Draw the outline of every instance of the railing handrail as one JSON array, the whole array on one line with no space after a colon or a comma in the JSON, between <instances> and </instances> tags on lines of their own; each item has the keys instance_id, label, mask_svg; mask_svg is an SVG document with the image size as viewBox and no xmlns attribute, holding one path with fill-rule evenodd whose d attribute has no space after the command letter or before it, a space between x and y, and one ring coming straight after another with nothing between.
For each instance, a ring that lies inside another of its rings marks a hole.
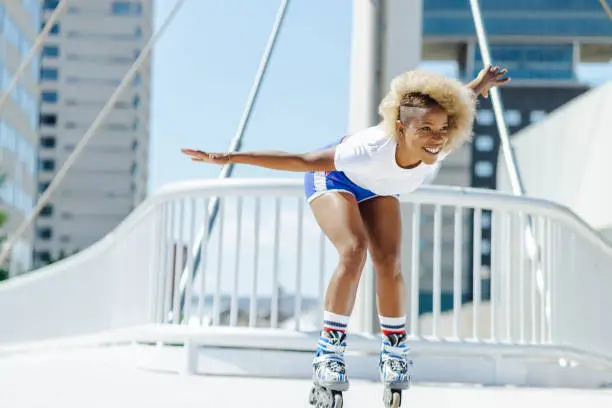
<instances>
[{"instance_id":1,"label":"railing handrail","mask_svg":"<svg viewBox=\"0 0 612 408\"><path fill-rule=\"evenodd\" d=\"M161 204L187 195L210 196L278 195L281 190L284 195L298 197L303 194L303 181L297 178L235 179L215 179L192 180L173 183L165 186L148 198L121 222L115 229L88 248L75 255L43 268L34 275L26 274L8 281L14 284L22 284L40 274L44 270L53 271L60 263L75 262L82 258L88 258L102 252L130 230L144 217ZM612 257L612 246L596 231L566 206L547 200L531 197L517 196L497 191L473 188L442 186L424 186L410 194L402 196L402 202L456 206L468 208L492 208L517 211L547 216L566 223L578 234L592 244Z\"/></svg>"},{"instance_id":2,"label":"railing handrail","mask_svg":"<svg viewBox=\"0 0 612 408\"><path fill-rule=\"evenodd\" d=\"M583 237L603 251L612 256L612 244L608 243L599 233L565 205L544 199L533 197L518 196L498 191L479 188L427 185L401 197L402 202L426 204L438 204L458 207L509 210L523 212L550 217L559 221L565 222ZM278 189L284 189L287 195L299 196L303 194L303 181L299 179L284 178L266 179L261 178L245 179L234 179L225 180L213 179L183 181L164 186L154 196L150 197L151 202L163 202L186 195L206 195L207 191L226 196L234 196L247 194L262 195L278 193Z\"/></svg>"}]
</instances>

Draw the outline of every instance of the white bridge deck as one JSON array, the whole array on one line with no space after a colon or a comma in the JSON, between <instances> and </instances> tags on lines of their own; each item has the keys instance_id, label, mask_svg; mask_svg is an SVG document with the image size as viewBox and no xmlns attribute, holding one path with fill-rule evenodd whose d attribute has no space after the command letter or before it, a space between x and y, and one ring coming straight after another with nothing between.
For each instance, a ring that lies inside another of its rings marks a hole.
<instances>
[{"instance_id":1,"label":"white bridge deck","mask_svg":"<svg viewBox=\"0 0 612 408\"><path fill-rule=\"evenodd\" d=\"M136 408L171 407L176 408L199 407L308 407L307 398L310 382L304 379L278 379L196 375L186 376L170 372L159 372L138 368L143 346L127 345L123 346L62 348L27 351L0 355L0 377L2 406L13 408L48 407L125 407ZM417 384L405 394L404 407L435 407L468 406L472 408L486 408L564 406L586 405L592 408L612 406L612 390L591 390L536 388L486 387L466 385ZM380 385L375 382L354 380L351 388L345 395L345 407L382 407Z\"/></svg>"}]
</instances>

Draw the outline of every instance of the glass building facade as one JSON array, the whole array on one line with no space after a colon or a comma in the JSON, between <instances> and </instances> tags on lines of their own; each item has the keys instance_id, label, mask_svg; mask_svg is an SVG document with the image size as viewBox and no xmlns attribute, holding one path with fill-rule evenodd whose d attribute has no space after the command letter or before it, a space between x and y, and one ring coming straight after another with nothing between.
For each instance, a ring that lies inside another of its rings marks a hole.
<instances>
[{"instance_id":1,"label":"glass building facade","mask_svg":"<svg viewBox=\"0 0 612 408\"><path fill-rule=\"evenodd\" d=\"M489 42L492 59L497 63L508 67L515 79L576 80L576 64L581 58L581 46L592 44L609 44L612 37L612 26L607 15L598 1L586 0L519 0L513 1L486 0L479 1ZM465 56L466 63L462 68L473 68L461 73L469 78L482 66L481 55L475 40L476 35L469 2L462 0L428 0L423 2L423 34L426 39L438 39L450 42L458 41L473 45Z\"/></svg>"},{"instance_id":2,"label":"glass building facade","mask_svg":"<svg viewBox=\"0 0 612 408\"><path fill-rule=\"evenodd\" d=\"M544 120L548 114L588 90L589 86L579 82L577 73L580 62L609 61L612 57L612 24L598 0L479 0L493 64L508 68L513 81L501 90L505 118L510 134L515 133L535 122ZM469 1L465 0L423 0L423 27L424 55L442 56L447 60L455 60L460 78L465 81L472 79L484 65L479 47ZM500 142L490 99L481 99L474 129L474 140L470 148L469 163L465 163L466 178L472 187L495 189ZM482 286L484 299L488 298L488 270L491 260L491 218L489 212L483 211L481 220ZM443 278L452 283L452 266L442 270ZM465 266L464 276L469 275L468 282L472 282L472 264ZM423 292L421 300L426 308L432 294ZM472 234L473 228L470 216L464 225ZM452 299L442 297L443 308L452 304ZM468 245L465 254L466 259L472 259L471 252L472 245ZM467 298L471 298L471 283L465 286ZM452 253L442 255L452 258Z\"/></svg>"},{"instance_id":3,"label":"glass building facade","mask_svg":"<svg viewBox=\"0 0 612 408\"><path fill-rule=\"evenodd\" d=\"M9 233L29 215L33 208L36 193L39 107L37 90L39 79L39 57L35 55L12 89L0 112L0 169L3 179L0 189L0 205L9 217L3 229L3 233ZM40 27L40 9L38 0L1 0L0 5L0 94L5 93L14 79L17 71L25 60L34 43ZM28 231L16 245L10 264L1 267L12 269L12 274L26 272L31 266L32 244L32 234Z\"/></svg>"},{"instance_id":4,"label":"glass building facade","mask_svg":"<svg viewBox=\"0 0 612 408\"><path fill-rule=\"evenodd\" d=\"M612 36L612 27L607 16L603 11L599 1L587 0L514 0L510 1L494 0L482 0L480 4L483 17L486 22L487 34L491 36L507 36L556 37L574 38L579 37L601 37ZM424 0L423 5L424 9L423 32L424 36L474 36L475 32L469 2L464 0Z\"/></svg>"}]
</instances>

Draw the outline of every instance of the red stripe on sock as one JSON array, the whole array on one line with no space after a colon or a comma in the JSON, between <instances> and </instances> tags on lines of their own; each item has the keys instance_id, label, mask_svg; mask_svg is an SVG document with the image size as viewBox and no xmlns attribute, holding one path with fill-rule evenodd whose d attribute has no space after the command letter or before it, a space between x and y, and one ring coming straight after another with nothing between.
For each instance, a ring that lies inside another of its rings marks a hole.
<instances>
[{"instance_id":1,"label":"red stripe on sock","mask_svg":"<svg viewBox=\"0 0 612 408\"><path fill-rule=\"evenodd\" d=\"M324 326L323 329L325 331L333 331L345 333L346 331L343 329L339 329L327 326Z\"/></svg>"},{"instance_id":2,"label":"red stripe on sock","mask_svg":"<svg viewBox=\"0 0 612 408\"><path fill-rule=\"evenodd\" d=\"M381 332L385 335L394 334L400 334L405 333L405 329L402 329L398 330L384 330Z\"/></svg>"}]
</instances>

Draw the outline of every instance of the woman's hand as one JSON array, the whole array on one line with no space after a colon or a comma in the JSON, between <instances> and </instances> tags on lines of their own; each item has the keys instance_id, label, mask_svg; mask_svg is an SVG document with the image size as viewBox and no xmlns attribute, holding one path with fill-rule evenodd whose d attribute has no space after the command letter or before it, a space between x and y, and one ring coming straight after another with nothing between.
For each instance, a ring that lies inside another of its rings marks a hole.
<instances>
[{"instance_id":1,"label":"woman's hand","mask_svg":"<svg viewBox=\"0 0 612 408\"><path fill-rule=\"evenodd\" d=\"M187 155L190 156L192 161L223 165L230 163L230 153L210 153L204 152L200 150L194 149L181 149L182 152Z\"/></svg>"},{"instance_id":2,"label":"woman's hand","mask_svg":"<svg viewBox=\"0 0 612 408\"><path fill-rule=\"evenodd\" d=\"M495 86L500 86L504 85L510 81L510 77L502 78L507 72L507 69L501 69L501 71L499 66L492 67L488 65L480 71L477 77L474 81L474 85L473 88L475 93L480 94L487 99L488 95L489 89Z\"/></svg>"}]
</instances>

